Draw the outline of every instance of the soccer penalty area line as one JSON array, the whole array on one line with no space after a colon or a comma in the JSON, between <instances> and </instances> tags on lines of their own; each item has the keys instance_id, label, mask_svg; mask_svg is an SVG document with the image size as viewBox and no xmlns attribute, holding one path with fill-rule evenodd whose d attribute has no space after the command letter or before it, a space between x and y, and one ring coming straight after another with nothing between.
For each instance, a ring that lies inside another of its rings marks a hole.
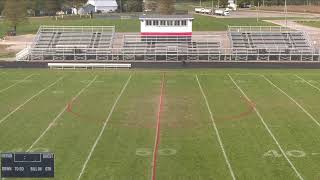
<instances>
[{"instance_id":1,"label":"soccer penalty area line","mask_svg":"<svg viewBox=\"0 0 320 180\"><path fill-rule=\"evenodd\" d=\"M119 101L122 96L122 95L126 89L132 77L132 75L130 75L126 82L123 86L113 105L109 112L109 113L101 129L99 134L96 139L83 165L80 173L77 179L78 180L79 180L83 177L82 176L84 173L88 163L90 160L94 151L102 136L109 121Z\"/></svg>"},{"instance_id":2,"label":"soccer penalty area line","mask_svg":"<svg viewBox=\"0 0 320 180\"><path fill-rule=\"evenodd\" d=\"M204 100L211 119L213 128L214 128L215 132L217 138L223 155L226 163L228 167L230 174L233 180L235 180L236 179L235 174L232 167L223 144L220 134L214 119L213 114L206 95L199 80L198 75L196 75L196 79L200 90ZM249 100L248 100L249 102L251 101Z\"/></svg>"},{"instance_id":3,"label":"soccer penalty area line","mask_svg":"<svg viewBox=\"0 0 320 180\"><path fill-rule=\"evenodd\" d=\"M304 179L300 173L289 158L288 157L286 153L283 149L279 142L276 138L267 124L257 108L258 107L254 107L254 109L261 122L264 126L267 131L277 146L281 153L297 176L300 180L304 180ZM236 87L241 93L248 101L252 101L251 100L238 84L236 82L232 77L232 76L228 74L228 75L230 79Z\"/></svg>"}]
</instances>

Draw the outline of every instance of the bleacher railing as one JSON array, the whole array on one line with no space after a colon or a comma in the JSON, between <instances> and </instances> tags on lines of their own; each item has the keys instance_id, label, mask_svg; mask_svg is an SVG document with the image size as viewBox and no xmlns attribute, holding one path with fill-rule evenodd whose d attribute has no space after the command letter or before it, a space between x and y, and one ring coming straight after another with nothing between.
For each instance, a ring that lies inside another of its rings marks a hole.
<instances>
[{"instance_id":1,"label":"bleacher railing","mask_svg":"<svg viewBox=\"0 0 320 180\"><path fill-rule=\"evenodd\" d=\"M41 26L40 28L40 32L109 32L113 34L115 31L115 27L113 26Z\"/></svg>"},{"instance_id":2,"label":"bleacher railing","mask_svg":"<svg viewBox=\"0 0 320 180\"><path fill-rule=\"evenodd\" d=\"M297 32L297 30L286 27L278 26L228 26L228 30L231 32Z\"/></svg>"},{"instance_id":3,"label":"bleacher railing","mask_svg":"<svg viewBox=\"0 0 320 180\"><path fill-rule=\"evenodd\" d=\"M249 55L277 55L281 54L294 55L302 55L309 54L320 55L320 50L318 49L307 48L303 49L290 48L286 49L282 48L231 48L202 48L195 51L189 51L186 49L181 50L177 47L175 51L169 46L166 47L153 49L154 50L151 54L149 49L143 47L129 48L93 48L95 49L83 47L74 48L70 47L58 48L34 48L29 51L35 55L54 55L58 56L63 55L108 55L116 54L129 55L168 55L168 52L172 52L176 52L176 55L214 55L227 54L232 55L236 54Z\"/></svg>"}]
</instances>

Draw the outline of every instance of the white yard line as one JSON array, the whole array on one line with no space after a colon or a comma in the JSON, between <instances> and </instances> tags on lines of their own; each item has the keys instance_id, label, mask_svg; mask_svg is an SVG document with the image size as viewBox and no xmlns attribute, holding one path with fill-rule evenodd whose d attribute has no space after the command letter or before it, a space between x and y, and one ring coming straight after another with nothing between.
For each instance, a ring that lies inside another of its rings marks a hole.
<instances>
[{"instance_id":1,"label":"white yard line","mask_svg":"<svg viewBox=\"0 0 320 180\"><path fill-rule=\"evenodd\" d=\"M268 126L264 120L264 119L256 107L254 105L254 110L263 124L265 128L268 132L271 137L278 147L282 154L285 158L289 164L296 174L299 179L302 180L304 179L300 173L298 171L294 165L288 157L278 141ZM240 87L230 75L228 75L231 80L238 89L246 99L250 102L252 102L242 89Z\"/></svg>"},{"instance_id":2,"label":"white yard line","mask_svg":"<svg viewBox=\"0 0 320 180\"><path fill-rule=\"evenodd\" d=\"M103 134L106 127L115 109L116 105L117 105L119 100L124 92L131 79L132 75L130 75L128 79L124 85L120 93L116 99L104 123L102 128L93 145L82 168L80 173L77 179L78 180L80 180L82 176L85 171L87 165L90 160L93 153L100 139Z\"/></svg>"},{"instance_id":3,"label":"white yard line","mask_svg":"<svg viewBox=\"0 0 320 180\"><path fill-rule=\"evenodd\" d=\"M48 86L44 88L37 93L32 96L20 105L17 107L15 109L5 116L0 120L0 124L2 123L9 117L17 111L22 107L33 99L41 94L45 91L49 89L49 88L53 86L63 79L65 77L60 77L60 78Z\"/></svg>"},{"instance_id":4,"label":"white yard line","mask_svg":"<svg viewBox=\"0 0 320 180\"><path fill-rule=\"evenodd\" d=\"M52 121L49 125L42 133L33 143L28 149L27 152L29 152L41 139L51 128L54 124L63 114L66 110L67 110L68 106L67 104L61 111ZM96 76L84 87L73 97L71 101L73 101L77 99L88 87L92 85L92 83L96 80L98 76Z\"/></svg>"},{"instance_id":5,"label":"white yard line","mask_svg":"<svg viewBox=\"0 0 320 180\"><path fill-rule=\"evenodd\" d=\"M5 88L0 90L0 93L2 93L7 90L17 85L25 80L26 80L33 76L35 74L32 74L28 76L23 79L18 81L11 85Z\"/></svg>"},{"instance_id":6,"label":"white yard line","mask_svg":"<svg viewBox=\"0 0 320 180\"><path fill-rule=\"evenodd\" d=\"M308 116L309 116L310 119L314 121L314 123L320 127L320 124L308 111L293 98L280 88L267 78L263 75L261 75L264 79L277 89L283 94L286 96L293 102Z\"/></svg>"},{"instance_id":7,"label":"white yard line","mask_svg":"<svg viewBox=\"0 0 320 180\"><path fill-rule=\"evenodd\" d=\"M201 92L206 104L208 111L209 112L213 127L214 127L217 138L221 149L225 160L233 180L237 179L236 178L233 170L226 153L225 150L224 146L221 139L218 129L216 125L215 120L206 96L201 85L197 75L196 74L196 79Z\"/></svg>"},{"instance_id":8,"label":"white yard line","mask_svg":"<svg viewBox=\"0 0 320 180\"><path fill-rule=\"evenodd\" d=\"M295 75L295 76L304 82L311 86L319 91L320 91L320 88L314 85L307 81L303 78L297 75Z\"/></svg>"}]
</instances>

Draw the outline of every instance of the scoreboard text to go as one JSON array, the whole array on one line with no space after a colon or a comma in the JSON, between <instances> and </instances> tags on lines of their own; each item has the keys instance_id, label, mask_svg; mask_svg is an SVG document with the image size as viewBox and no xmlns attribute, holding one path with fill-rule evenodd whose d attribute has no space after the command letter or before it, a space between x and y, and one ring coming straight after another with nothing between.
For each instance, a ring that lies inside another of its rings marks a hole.
<instances>
[{"instance_id":1,"label":"scoreboard text to go","mask_svg":"<svg viewBox=\"0 0 320 180\"><path fill-rule=\"evenodd\" d=\"M28 178L49 178L54 177L54 154L52 153L2 153L1 156L1 177L4 178L15 178L19 177Z\"/></svg>"}]
</instances>

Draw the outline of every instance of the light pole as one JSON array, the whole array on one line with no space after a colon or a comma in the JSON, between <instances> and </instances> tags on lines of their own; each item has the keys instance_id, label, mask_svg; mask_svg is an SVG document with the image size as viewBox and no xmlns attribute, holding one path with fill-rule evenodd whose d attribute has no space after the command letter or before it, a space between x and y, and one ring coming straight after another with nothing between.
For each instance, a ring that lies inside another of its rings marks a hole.
<instances>
[{"instance_id":1,"label":"light pole","mask_svg":"<svg viewBox=\"0 0 320 180\"><path fill-rule=\"evenodd\" d=\"M202 0L200 0L200 7L202 7Z\"/></svg>"}]
</instances>

